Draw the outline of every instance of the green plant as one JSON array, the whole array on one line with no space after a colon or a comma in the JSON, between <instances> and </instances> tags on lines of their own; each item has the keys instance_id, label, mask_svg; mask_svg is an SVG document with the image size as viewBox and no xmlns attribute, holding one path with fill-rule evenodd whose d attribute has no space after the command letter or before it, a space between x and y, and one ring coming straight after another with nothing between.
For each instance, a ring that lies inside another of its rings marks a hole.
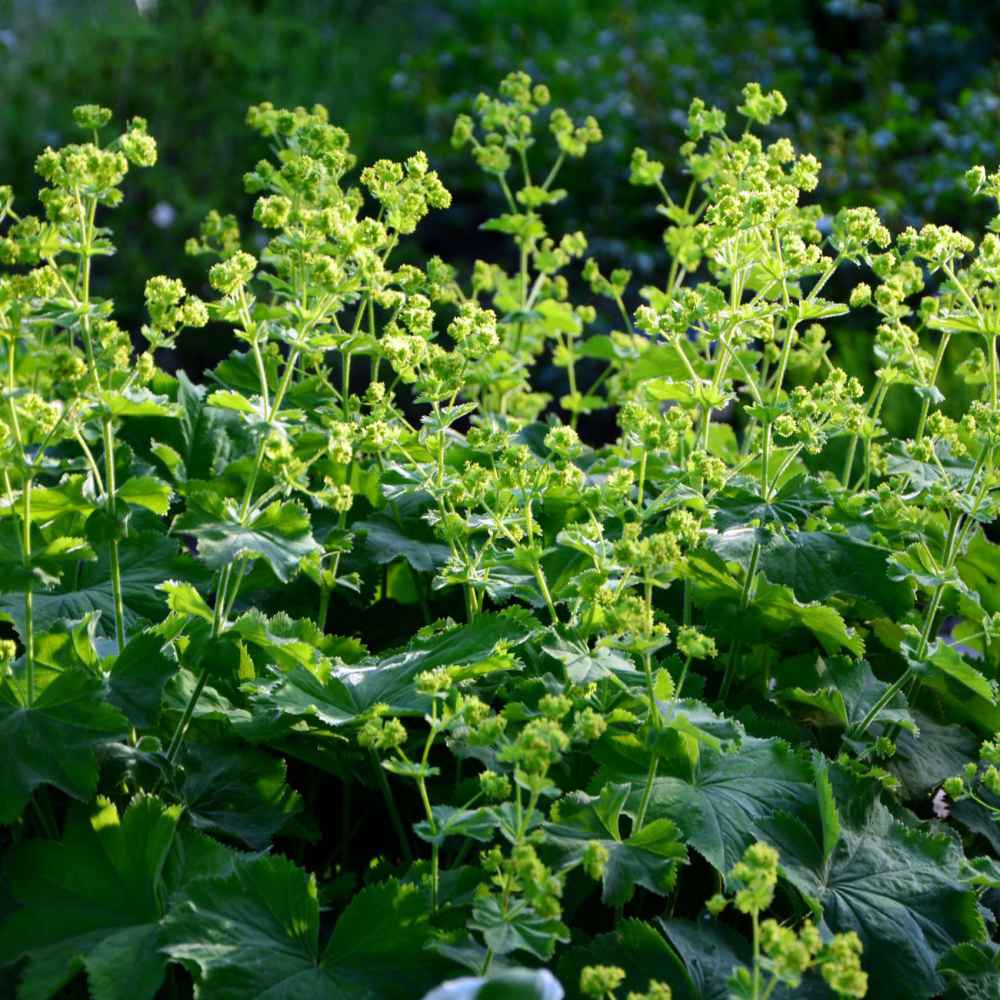
<instances>
[{"instance_id":1,"label":"green plant","mask_svg":"<svg viewBox=\"0 0 1000 1000\"><path fill-rule=\"evenodd\" d=\"M552 208L569 195L557 186L603 137L596 120L548 109L549 90L517 72L458 119L452 136L499 188L506 210L482 228L497 235L496 258L464 274L439 257L412 264L413 232L451 196L422 153L356 170L348 136L321 109L252 107L246 120L272 148L243 178L268 241L249 254L233 217L213 212L186 249L208 260L208 302L165 275L147 281L140 355L92 288L92 263L114 252L103 212L118 205L130 165L152 166L157 150L141 118L105 143L111 112L85 105L74 116L87 141L39 156L44 217L20 212L9 188L0 190L0 332L4 372L2 548L0 731L8 757L0 784L6 910L0 957L32 999L84 988L94 997L396 997L725 996L975 995L996 985L996 826L1000 578L991 532L998 484L998 241L930 226L893 237L871 208L843 208L823 236L816 158L758 135L786 110L782 94L747 85L734 131L720 109L693 101L680 151L690 182L677 195L653 153L635 150L628 179L657 200L667 254L631 311L632 274L589 259L583 232L559 233ZM832 362L825 326L853 310L874 328L875 385L868 391ZM238 345L200 384L161 371L157 353L224 324ZM953 337L974 341L958 373L973 399L965 413L945 415L940 384ZM915 424L896 437L882 419L893 395L917 398ZM620 428L611 444L588 444L583 416L609 410ZM1000 200L1000 176L975 167L966 178L975 193ZM840 271L856 285L848 304L828 297ZM562 384L538 384L550 361ZM573 298L576 267L589 301Z\"/></svg>"}]
</instances>

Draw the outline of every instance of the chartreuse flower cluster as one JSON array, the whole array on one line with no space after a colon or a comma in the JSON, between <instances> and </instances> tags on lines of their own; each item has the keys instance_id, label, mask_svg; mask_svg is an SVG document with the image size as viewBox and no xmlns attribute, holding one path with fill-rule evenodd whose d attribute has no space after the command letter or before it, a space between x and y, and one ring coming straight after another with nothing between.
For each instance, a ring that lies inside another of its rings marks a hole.
<instances>
[{"instance_id":1,"label":"chartreuse flower cluster","mask_svg":"<svg viewBox=\"0 0 1000 1000\"><path fill-rule=\"evenodd\" d=\"M767 843L757 842L748 847L742 858L728 873L728 879L735 891L731 901L721 894L714 895L705 905L716 918L730 902L740 913L750 916L753 927L753 966L735 969L730 985L735 995L757 998L769 997L780 984L794 989L800 986L804 975L812 967L818 968L827 984L837 997L864 997L867 992L868 978L861 968L861 942L854 931L833 935L825 944L819 930L807 919L797 931L772 919L761 921L760 917L773 903L778 878L779 856L777 851Z\"/></svg>"},{"instance_id":2,"label":"chartreuse flower cluster","mask_svg":"<svg viewBox=\"0 0 1000 1000\"><path fill-rule=\"evenodd\" d=\"M598 121L553 107L547 88L516 72L456 121L453 140L486 174L494 214L475 245L491 249L466 272L443 257L422 258L414 236L451 205L447 186L423 153L363 166L324 109L252 107L247 117L264 154L245 175L247 222L213 211L184 248L205 263L197 286L160 274L145 283L146 323L127 332L99 291L114 248L105 216L120 200L131 168L154 165L157 147L140 118L110 141L111 112L87 105L74 114L84 141L42 153L39 215L0 188L0 623L0 737L9 752L0 793L5 906L0 967L27 999L86 989L95 1000L118 1000L124 954L134 1000L166 994L228 1000L294 991L329 1000L496 995L646 1000L698 995L972 996L989 993L998 976L996 844L1000 657L1000 553L990 534L998 511L1000 244L931 225L893 235L867 206L826 214L816 200L821 164L774 131L786 98L749 84L731 114L695 99L674 148L635 151L621 171L663 220L663 254L642 281L559 223L558 206L602 135ZM199 383L160 364L196 336L231 347ZM867 384L850 372L838 330L866 331L876 370ZM966 177L971 193L1000 201L1000 176L977 167ZM665 157L680 156L690 184L668 191Z\"/></svg>"}]
</instances>

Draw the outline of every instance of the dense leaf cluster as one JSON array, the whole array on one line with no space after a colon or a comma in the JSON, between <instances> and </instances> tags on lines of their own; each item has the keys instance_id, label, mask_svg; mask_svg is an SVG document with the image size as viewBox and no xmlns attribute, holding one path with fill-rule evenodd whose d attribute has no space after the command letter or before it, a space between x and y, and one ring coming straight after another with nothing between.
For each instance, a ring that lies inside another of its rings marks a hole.
<instances>
[{"instance_id":1,"label":"dense leaf cluster","mask_svg":"<svg viewBox=\"0 0 1000 1000\"><path fill-rule=\"evenodd\" d=\"M413 232L452 198L423 153L358 169L348 136L321 108L252 106L246 120L272 148L242 179L267 240L249 250L234 218L213 211L186 249L205 262L210 299L163 275L147 281L141 352L92 285L94 262L115 253L106 219L132 169L154 166L158 149L142 118L108 141L111 112L90 104L73 113L82 140L38 156L40 215L0 188L1 487L0 702L3 920L0 959L22 998L199 996L203 998L624 997L993 996L1000 981L1000 771L1000 577L995 543L1000 437L1000 222L977 242L943 225L891 234L870 207L843 208L830 219L813 201L820 161L760 132L787 109L783 95L748 83L733 114L693 100L680 153L687 186L673 192L658 152L635 149L625 174L662 216L664 256L648 285L589 256L586 234L555 229L552 208L568 196L556 183L604 138L597 119L550 108L550 90L515 72L456 119L452 137L499 189L505 211L482 227L508 249L464 274L439 256L414 264ZM161 370L164 354L213 322L229 327L236 348L201 383ZM867 388L830 361L827 325L852 311L871 328L875 379ZM946 413L940 384L952 340L970 341L959 371L972 403ZM891 396L916 399L914 426L895 436L882 418ZM972 195L1000 202L1000 175L975 166L964 178ZM618 432L610 444L587 442L583 417L611 412ZM841 272L855 285L847 303L830 296ZM596 320L604 306L619 317L609 333Z\"/></svg>"}]
</instances>

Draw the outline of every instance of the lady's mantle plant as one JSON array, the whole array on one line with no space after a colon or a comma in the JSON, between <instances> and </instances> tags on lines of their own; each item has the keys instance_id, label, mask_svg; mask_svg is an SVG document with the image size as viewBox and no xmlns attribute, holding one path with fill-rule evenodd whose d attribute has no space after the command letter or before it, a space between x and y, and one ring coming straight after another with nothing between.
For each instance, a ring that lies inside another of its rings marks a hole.
<instances>
[{"instance_id":1,"label":"lady's mantle plant","mask_svg":"<svg viewBox=\"0 0 1000 1000\"><path fill-rule=\"evenodd\" d=\"M41 154L38 214L0 188L0 359L4 368L0 612L10 628L0 647L4 920L0 956L23 999L87 990L97 1000L189 995L214 998L574 997L987 996L1000 978L995 930L998 902L1000 575L996 544L1000 242L933 226L892 236L868 207L827 215L809 201L821 164L767 133L785 98L748 84L735 120L695 100L680 150L691 185L668 191L662 162L636 149L629 172L665 223L659 282L636 289L629 273L589 255L585 234L559 232L557 206L601 128L553 109L547 89L516 73L457 121L454 133L497 190L496 257L461 275L442 258L415 261L409 236L451 197L423 154L357 169L348 138L320 109L252 107L247 121L271 149L244 177L260 239L244 239L234 218L212 213L186 249L207 259L204 290L158 275L145 285L149 322L133 336L117 327L93 265L115 251L106 223L132 167L153 166L157 147L139 118L109 141L110 111L86 105L74 113L84 141ZM236 349L198 384L159 365L187 336L231 337ZM877 380L865 387L838 367L832 322L871 327ZM890 393L916 395L919 418L900 432L881 419ZM938 384L955 367L978 399L958 413ZM1000 200L1000 176L975 167L966 178L973 193ZM592 439L595 414L617 422L610 442Z\"/></svg>"}]
</instances>

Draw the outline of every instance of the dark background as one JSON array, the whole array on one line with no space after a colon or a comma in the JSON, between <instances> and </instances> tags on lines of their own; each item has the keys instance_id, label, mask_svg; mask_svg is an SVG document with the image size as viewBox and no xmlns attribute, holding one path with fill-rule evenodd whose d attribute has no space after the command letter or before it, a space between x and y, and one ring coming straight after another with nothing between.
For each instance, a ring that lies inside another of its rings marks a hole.
<instances>
[{"instance_id":1,"label":"dark background","mask_svg":"<svg viewBox=\"0 0 1000 1000\"><path fill-rule=\"evenodd\" d=\"M119 121L140 113L161 145L156 169L133 172L126 185L126 203L104 219L115 228L119 256L98 269L103 293L115 296L121 323L139 328L144 278L157 273L180 275L196 290L204 290L204 261L183 257L183 243L211 207L244 219L249 248L255 238L240 177L265 150L242 122L248 104L268 99L279 105L325 103L335 121L350 130L361 162L424 148L456 197L453 210L430 217L418 233L416 251L436 252L458 263L506 251L477 227L499 204L467 157L447 144L452 121L480 89L494 87L504 73L521 67L551 86L554 100L576 114L595 113L607 139L560 179L571 191L560 222L584 229L603 264L632 266L644 281L662 267L660 229L647 192L627 185L627 164L632 146L642 145L675 169L686 108L694 94L732 110L746 80L783 89L791 109L778 128L826 165L818 198L831 210L843 203L872 203L894 229L930 218L972 230L984 223L983 208L965 196L960 176L971 163L997 164L1000 4L958 0L866 2L862 0L658 0L404 0L340 0L0 0L0 181L13 184L22 210L35 207L34 157L43 146L74 140L69 111L76 103L97 102L113 108ZM180 356L166 361L195 373L230 349L223 331L209 329L187 336ZM846 330L837 339L843 364L868 351L867 340Z\"/></svg>"}]
</instances>

